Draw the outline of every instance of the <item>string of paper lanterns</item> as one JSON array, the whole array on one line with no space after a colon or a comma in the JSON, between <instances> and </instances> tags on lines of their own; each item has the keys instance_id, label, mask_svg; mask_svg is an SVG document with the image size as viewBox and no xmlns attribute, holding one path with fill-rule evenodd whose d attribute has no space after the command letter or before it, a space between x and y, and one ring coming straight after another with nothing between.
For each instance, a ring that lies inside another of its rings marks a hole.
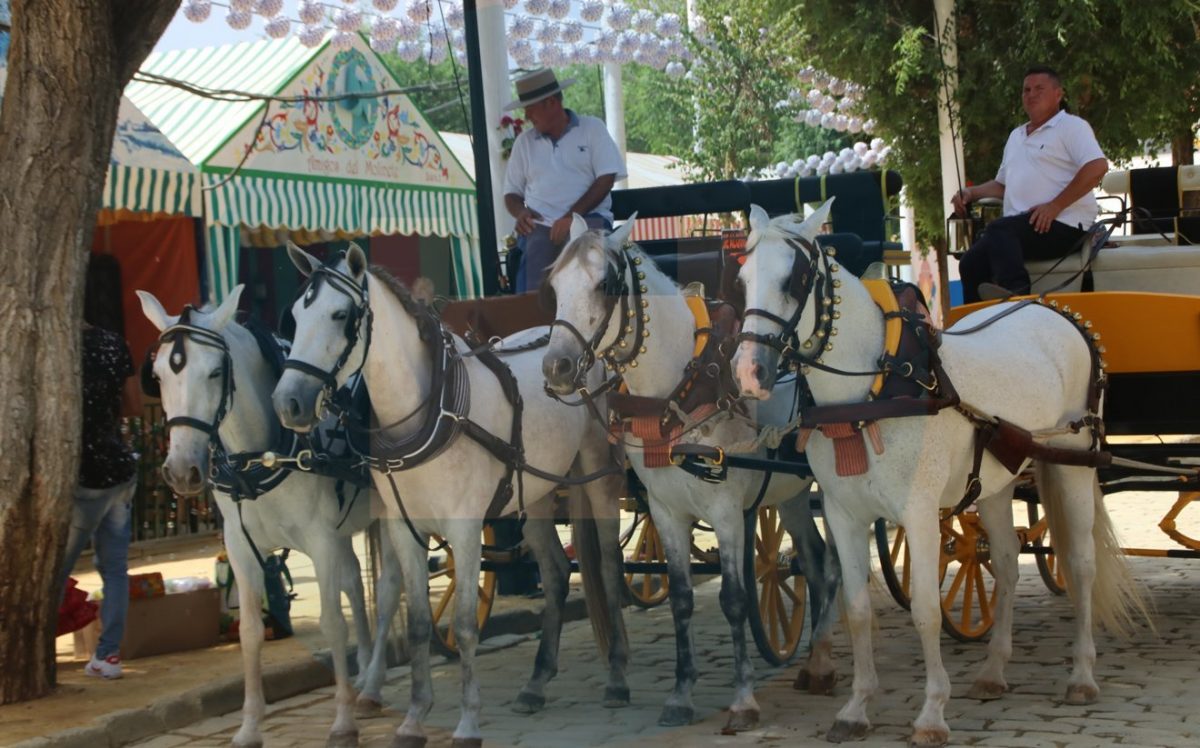
<instances>
[{"instance_id":1,"label":"string of paper lanterns","mask_svg":"<svg viewBox=\"0 0 1200 748\"><path fill-rule=\"evenodd\" d=\"M828 150L823 154L813 154L803 158L799 158L792 162L781 161L771 168L752 173L746 178L751 181L760 178L789 178L819 176L853 172L859 170L885 166L891 149L882 138L874 138L869 143L861 141L855 142L852 147L843 148L837 153Z\"/></svg>"}]
</instances>

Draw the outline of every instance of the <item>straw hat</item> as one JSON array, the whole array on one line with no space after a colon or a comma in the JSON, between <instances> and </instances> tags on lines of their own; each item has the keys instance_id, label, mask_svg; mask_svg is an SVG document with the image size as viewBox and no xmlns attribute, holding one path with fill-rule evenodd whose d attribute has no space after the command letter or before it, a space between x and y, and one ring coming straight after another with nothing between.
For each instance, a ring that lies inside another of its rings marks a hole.
<instances>
[{"instance_id":1,"label":"straw hat","mask_svg":"<svg viewBox=\"0 0 1200 748\"><path fill-rule=\"evenodd\" d=\"M575 79L567 78L560 84L551 68L543 68L525 75L515 81L517 99L504 107L504 111L510 111L531 105L565 89L575 83Z\"/></svg>"}]
</instances>

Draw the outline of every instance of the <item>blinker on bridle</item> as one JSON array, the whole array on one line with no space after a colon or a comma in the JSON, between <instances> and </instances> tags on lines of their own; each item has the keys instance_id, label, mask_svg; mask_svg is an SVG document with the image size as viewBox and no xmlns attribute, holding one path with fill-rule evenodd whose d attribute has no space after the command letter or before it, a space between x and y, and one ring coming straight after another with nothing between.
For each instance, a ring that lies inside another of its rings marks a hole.
<instances>
[{"instance_id":1,"label":"blinker on bridle","mask_svg":"<svg viewBox=\"0 0 1200 748\"><path fill-rule=\"evenodd\" d=\"M195 344L217 349L222 355L222 393L214 418L210 423L188 416L176 416L166 420L167 431L176 426L184 426L193 428L215 438L216 432L228 411L235 389L232 374L232 361L228 345L219 333L191 324L190 317L194 309L191 305L186 305L177 323L163 330L158 339L160 344L172 344L168 356L168 365L174 374L180 374L186 366L188 361L185 340L191 339Z\"/></svg>"}]
</instances>

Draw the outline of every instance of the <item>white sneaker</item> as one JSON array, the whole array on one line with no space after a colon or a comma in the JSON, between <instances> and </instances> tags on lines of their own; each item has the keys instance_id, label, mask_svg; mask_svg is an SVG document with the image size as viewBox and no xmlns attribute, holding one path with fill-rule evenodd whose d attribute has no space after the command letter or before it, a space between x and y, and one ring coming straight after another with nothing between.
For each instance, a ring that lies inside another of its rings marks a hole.
<instances>
[{"instance_id":1,"label":"white sneaker","mask_svg":"<svg viewBox=\"0 0 1200 748\"><path fill-rule=\"evenodd\" d=\"M99 659L94 655L84 670L86 676L99 677L106 679L120 679L122 676L122 667L119 655L112 655L104 659Z\"/></svg>"}]
</instances>

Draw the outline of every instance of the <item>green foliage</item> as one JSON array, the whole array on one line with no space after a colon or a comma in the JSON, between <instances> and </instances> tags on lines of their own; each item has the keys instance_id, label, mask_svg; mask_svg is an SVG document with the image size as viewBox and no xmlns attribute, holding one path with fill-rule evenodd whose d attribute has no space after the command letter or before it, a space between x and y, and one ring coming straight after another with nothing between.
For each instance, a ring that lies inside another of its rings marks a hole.
<instances>
[{"instance_id":1,"label":"green foliage","mask_svg":"<svg viewBox=\"0 0 1200 748\"><path fill-rule=\"evenodd\" d=\"M1034 64L1048 64L1060 71L1072 110L1089 121L1109 159L1119 162L1194 131L1200 83L1199 3L1194 0L1008 0L958 0L958 133L964 142L967 178L978 183L994 177L1008 132L1026 119L1019 104L1023 70ZM903 174L916 214L920 239L928 242L943 234L936 91L943 82L931 0L895 0L885 3L845 3L838 0L791 0L787 3L803 29L799 45L812 65L867 87L865 102L878 124L877 133L893 144L889 166Z\"/></svg>"},{"instance_id":2,"label":"green foliage","mask_svg":"<svg viewBox=\"0 0 1200 748\"><path fill-rule=\"evenodd\" d=\"M469 132L470 112L469 88L466 69L459 65L455 79L456 65L449 57L437 65L431 65L426 61L406 62L393 53L386 53L381 55L402 88L417 86L424 87L407 94L416 106L425 114L433 128L439 131Z\"/></svg>"}]
</instances>

